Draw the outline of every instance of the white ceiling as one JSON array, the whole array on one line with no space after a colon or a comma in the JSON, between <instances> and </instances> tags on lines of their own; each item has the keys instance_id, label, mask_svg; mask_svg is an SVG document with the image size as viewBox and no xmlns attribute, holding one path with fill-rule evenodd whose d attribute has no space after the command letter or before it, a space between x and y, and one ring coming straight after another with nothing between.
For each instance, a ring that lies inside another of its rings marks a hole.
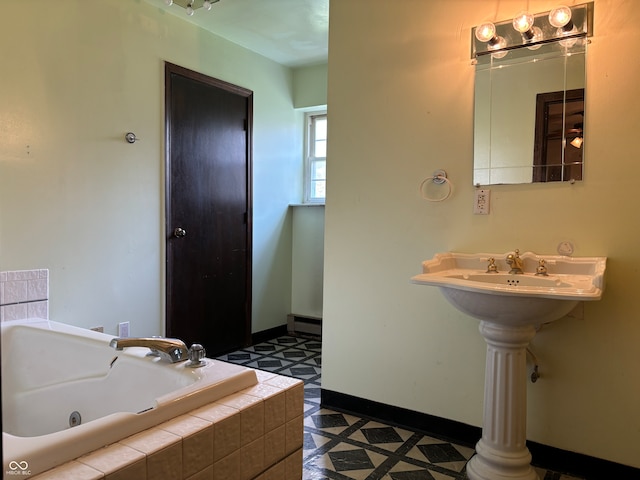
<instances>
[{"instance_id":1,"label":"white ceiling","mask_svg":"<svg viewBox=\"0 0 640 480\"><path fill-rule=\"evenodd\" d=\"M186 0L175 0L173 5L167 6L164 0L145 0L149 3L224 38L286 66L294 67L327 62L328 44L329 0L220 0L208 11L203 8L197 8L193 16L187 16L185 9L178 5ZM203 0L196 0L195 7L201 5Z\"/></svg>"}]
</instances>

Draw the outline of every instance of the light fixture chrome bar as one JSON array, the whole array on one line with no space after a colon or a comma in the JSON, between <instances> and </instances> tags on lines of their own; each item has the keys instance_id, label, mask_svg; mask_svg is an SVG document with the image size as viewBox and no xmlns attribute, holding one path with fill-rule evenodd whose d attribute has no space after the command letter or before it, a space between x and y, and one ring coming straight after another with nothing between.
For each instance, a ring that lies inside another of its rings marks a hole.
<instances>
[{"instance_id":1,"label":"light fixture chrome bar","mask_svg":"<svg viewBox=\"0 0 640 480\"><path fill-rule=\"evenodd\" d=\"M515 29L513 23L513 19L502 21L494 24L495 28L495 36L504 40L504 46L497 48L489 42L480 41L476 36L477 27L473 27L471 31L471 58L476 58L486 55L522 48L529 48L548 43L568 39L589 37L593 35L593 17L594 2L568 7L571 11L570 28L553 26L549 18L550 11L535 14L533 25L541 30L539 35L525 35Z\"/></svg>"}]
</instances>

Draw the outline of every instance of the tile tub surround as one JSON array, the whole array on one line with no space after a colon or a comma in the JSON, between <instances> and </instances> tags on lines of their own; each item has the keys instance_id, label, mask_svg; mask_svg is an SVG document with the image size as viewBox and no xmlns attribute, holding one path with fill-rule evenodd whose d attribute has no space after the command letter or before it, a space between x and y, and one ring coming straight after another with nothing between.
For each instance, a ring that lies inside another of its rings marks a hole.
<instances>
[{"instance_id":1,"label":"tile tub surround","mask_svg":"<svg viewBox=\"0 0 640 480\"><path fill-rule=\"evenodd\" d=\"M96 451L31 478L39 480L155 480L166 479L203 480L302 480L303 416L304 394L303 381L257 370L258 384Z\"/></svg>"},{"instance_id":2,"label":"tile tub surround","mask_svg":"<svg viewBox=\"0 0 640 480\"><path fill-rule=\"evenodd\" d=\"M48 303L49 293L49 271L45 269L34 269L36 270L6 271L0 272L0 321L6 321L33 318L49 319Z\"/></svg>"}]
</instances>

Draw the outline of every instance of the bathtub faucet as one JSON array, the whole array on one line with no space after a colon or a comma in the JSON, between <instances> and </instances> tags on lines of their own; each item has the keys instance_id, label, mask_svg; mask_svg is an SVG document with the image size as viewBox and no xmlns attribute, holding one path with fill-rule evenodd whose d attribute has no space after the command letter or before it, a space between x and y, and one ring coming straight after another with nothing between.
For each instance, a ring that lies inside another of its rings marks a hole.
<instances>
[{"instance_id":1,"label":"bathtub faucet","mask_svg":"<svg viewBox=\"0 0 640 480\"><path fill-rule=\"evenodd\" d=\"M178 339L158 337L144 338L129 337L125 338L113 338L109 345L117 350L122 350L129 347L145 347L151 349L151 354L159 356L164 359L174 363L189 359L189 351L183 341Z\"/></svg>"}]
</instances>

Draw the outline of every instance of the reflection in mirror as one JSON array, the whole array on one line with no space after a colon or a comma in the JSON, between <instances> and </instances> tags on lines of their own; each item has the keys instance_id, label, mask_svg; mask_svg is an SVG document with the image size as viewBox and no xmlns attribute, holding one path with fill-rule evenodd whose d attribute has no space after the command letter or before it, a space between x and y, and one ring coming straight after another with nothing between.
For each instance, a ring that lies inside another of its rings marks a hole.
<instances>
[{"instance_id":1,"label":"reflection in mirror","mask_svg":"<svg viewBox=\"0 0 640 480\"><path fill-rule=\"evenodd\" d=\"M583 149L584 135L583 123L584 119L584 88L571 90L537 94L536 103L536 118L534 152L533 181L538 182L582 180Z\"/></svg>"},{"instance_id":2,"label":"reflection in mirror","mask_svg":"<svg viewBox=\"0 0 640 480\"><path fill-rule=\"evenodd\" d=\"M556 28L549 18L549 12L535 15L534 27L528 24L532 37L514 29L515 22L507 21L496 24L486 23L472 30L472 54L475 58L474 184L479 185L566 181L582 181L584 160L585 68L587 37L592 33L593 3L572 7L573 21L563 28Z\"/></svg>"}]
</instances>

